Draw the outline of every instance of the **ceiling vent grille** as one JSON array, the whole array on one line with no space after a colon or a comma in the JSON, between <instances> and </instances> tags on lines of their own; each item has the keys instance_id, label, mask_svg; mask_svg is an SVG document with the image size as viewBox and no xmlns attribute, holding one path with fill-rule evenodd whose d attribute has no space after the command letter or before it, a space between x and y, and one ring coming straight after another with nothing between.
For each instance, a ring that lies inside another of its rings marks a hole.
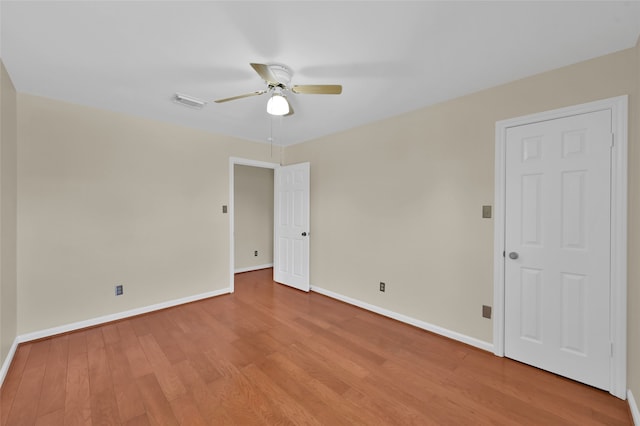
<instances>
[{"instance_id":1,"label":"ceiling vent grille","mask_svg":"<svg viewBox=\"0 0 640 426\"><path fill-rule=\"evenodd\" d=\"M176 93L173 98L174 102L188 107L198 109L202 109L207 103L206 101Z\"/></svg>"}]
</instances>

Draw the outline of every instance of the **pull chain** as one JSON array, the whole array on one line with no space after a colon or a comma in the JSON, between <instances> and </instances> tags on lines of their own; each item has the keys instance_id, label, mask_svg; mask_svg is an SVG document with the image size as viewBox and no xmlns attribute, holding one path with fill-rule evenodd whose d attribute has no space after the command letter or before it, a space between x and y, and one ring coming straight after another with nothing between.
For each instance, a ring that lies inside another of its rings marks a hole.
<instances>
[{"instance_id":1,"label":"pull chain","mask_svg":"<svg viewBox=\"0 0 640 426\"><path fill-rule=\"evenodd\" d=\"M270 144L270 158L274 157L273 156L273 117L271 117L269 118L270 122L270 138L269 136Z\"/></svg>"}]
</instances>

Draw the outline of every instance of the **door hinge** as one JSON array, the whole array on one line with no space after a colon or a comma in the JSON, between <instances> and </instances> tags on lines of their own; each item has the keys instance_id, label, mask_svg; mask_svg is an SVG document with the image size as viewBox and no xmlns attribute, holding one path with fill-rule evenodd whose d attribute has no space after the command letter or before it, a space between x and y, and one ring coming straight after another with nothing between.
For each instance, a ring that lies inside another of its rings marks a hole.
<instances>
[{"instance_id":1,"label":"door hinge","mask_svg":"<svg viewBox=\"0 0 640 426\"><path fill-rule=\"evenodd\" d=\"M503 251L503 258L506 257L506 251Z\"/></svg>"},{"instance_id":2,"label":"door hinge","mask_svg":"<svg viewBox=\"0 0 640 426\"><path fill-rule=\"evenodd\" d=\"M613 132L611 135L611 148L613 148L615 143L615 135Z\"/></svg>"},{"instance_id":3,"label":"door hinge","mask_svg":"<svg viewBox=\"0 0 640 426\"><path fill-rule=\"evenodd\" d=\"M614 346L612 341L610 344L610 356L613 357L614 353Z\"/></svg>"}]
</instances>

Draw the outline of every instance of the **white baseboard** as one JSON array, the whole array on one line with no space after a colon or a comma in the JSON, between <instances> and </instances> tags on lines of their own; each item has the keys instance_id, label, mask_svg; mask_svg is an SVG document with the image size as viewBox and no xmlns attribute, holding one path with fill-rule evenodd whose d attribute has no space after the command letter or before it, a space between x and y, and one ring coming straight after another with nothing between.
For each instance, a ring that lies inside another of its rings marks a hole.
<instances>
[{"instance_id":1,"label":"white baseboard","mask_svg":"<svg viewBox=\"0 0 640 426\"><path fill-rule=\"evenodd\" d=\"M329 290L314 286L311 286L311 290L318 293L376 313L414 326L446 337L478 348L486 351L493 352L493 344L453 331L398 313L355 299L339 294Z\"/></svg>"},{"instance_id":2,"label":"white baseboard","mask_svg":"<svg viewBox=\"0 0 640 426\"><path fill-rule=\"evenodd\" d=\"M12 345L0 369L0 387L1 387L14 357L19 343L17 336L14 340Z\"/></svg>"},{"instance_id":3,"label":"white baseboard","mask_svg":"<svg viewBox=\"0 0 640 426\"><path fill-rule=\"evenodd\" d=\"M21 343L48 337L77 330L95 326L114 321L159 310L168 308L200 300L229 293L229 288L219 290L172 300L156 304L108 315L51 328L21 335L17 337L18 343Z\"/></svg>"},{"instance_id":4,"label":"white baseboard","mask_svg":"<svg viewBox=\"0 0 640 426\"><path fill-rule=\"evenodd\" d=\"M267 264L254 266L239 268L234 270L234 273L242 273L247 272L264 269L273 267L273 263L269 263Z\"/></svg>"},{"instance_id":5,"label":"white baseboard","mask_svg":"<svg viewBox=\"0 0 640 426\"><path fill-rule=\"evenodd\" d=\"M53 336L59 334L70 332L111 322L147 313L180 305L217 296L229 293L229 288L219 290L172 300L156 304L108 315L38 331L17 336L0 370L0 385L1 387L16 352L18 344Z\"/></svg>"},{"instance_id":6,"label":"white baseboard","mask_svg":"<svg viewBox=\"0 0 640 426\"><path fill-rule=\"evenodd\" d=\"M637 405L631 390L629 389L627 392L627 398L634 424L634 425L639 426L640 426L640 411Z\"/></svg>"}]
</instances>

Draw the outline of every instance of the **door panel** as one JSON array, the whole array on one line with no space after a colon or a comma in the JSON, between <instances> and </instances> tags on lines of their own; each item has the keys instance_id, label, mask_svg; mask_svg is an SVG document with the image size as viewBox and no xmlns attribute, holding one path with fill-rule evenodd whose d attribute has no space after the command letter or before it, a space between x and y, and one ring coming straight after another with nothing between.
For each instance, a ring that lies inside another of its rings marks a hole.
<instances>
[{"instance_id":1,"label":"door panel","mask_svg":"<svg viewBox=\"0 0 640 426\"><path fill-rule=\"evenodd\" d=\"M521 284L520 307L520 318L521 324L520 337L537 343L541 343L542 318L541 303L542 281L542 271L530 268L521 268Z\"/></svg>"},{"instance_id":2,"label":"door panel","mask_svg":"<svg viewBox=\"0 0 640 426\"><path fill-rule=\"evenodd\" d=\"M505 246L505 355L512 358L603 389L610 387L610 275L611 113L606 110L508 128L506 142Z\"/></svg>"}]
</instances>

